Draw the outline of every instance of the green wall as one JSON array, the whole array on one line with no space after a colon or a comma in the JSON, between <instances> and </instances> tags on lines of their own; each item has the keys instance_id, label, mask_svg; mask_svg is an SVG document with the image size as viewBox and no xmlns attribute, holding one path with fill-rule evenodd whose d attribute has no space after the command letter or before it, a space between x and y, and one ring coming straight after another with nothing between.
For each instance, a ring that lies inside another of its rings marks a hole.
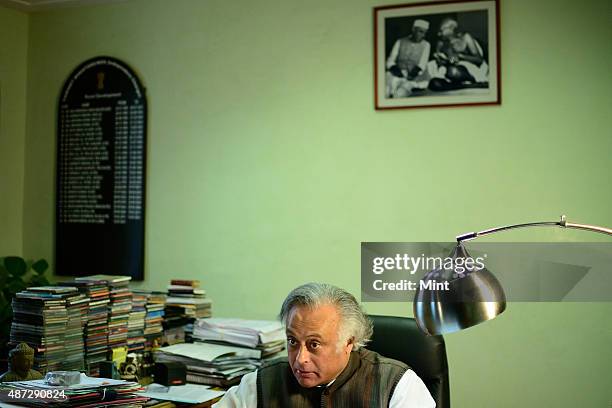
<instances>
[{"instance_id":1,"label":"green wall","mask_svg":"<svg viewBox=\"0 0 612 408\"><path fill-rule=\"evenodd\" d=\"M53 258L55 112L58 93L65 78L78 63L97 55L112 55L129 63L139 74L148 90L149 108L146 244L146 281L139 286L162 290L172 277L199 278L213 300L216 315L273 318L287 290L307 280L327 281L359 293L360 241L444 241L466 231L514 222L554 219L562 212L581 222L612 226L610 95L611 40L610 1L508 0L501 3L503 106L495 107L432 109L374 112L372 92L372 7L381 3L373 1L190 1L138 0L40 13L30 15L23 245L25 256ZM454 407L608 406L612 400L609 370L612 358L611 304L510 304L508 311L493 322L447 336L451 373L451 394ZM564 241L598 239L586 233L552 230L510 234L497 239ZM410 315L409 304L366 304L369 313Z\"/></svg>"},{"instance_id":2,"label":"green wall","mask_svg":"<svg viewBox=\"0 0 612 408\"><path fill-rule=\"evenodd\" d=\"M0 231L2 231L0 239L0 256L11 255L20 255L23 250L23 228L24 166L26 131L26 88L28 29L28 16L20 12L0 7Z\"/></svg>"}]
</instances>

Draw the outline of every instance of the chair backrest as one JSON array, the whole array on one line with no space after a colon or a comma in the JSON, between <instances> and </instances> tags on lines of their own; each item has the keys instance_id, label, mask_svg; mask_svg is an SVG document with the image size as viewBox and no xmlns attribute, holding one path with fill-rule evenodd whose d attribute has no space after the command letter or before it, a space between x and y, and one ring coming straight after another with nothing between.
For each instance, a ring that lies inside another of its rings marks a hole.
<instances>
[{"instance_id":1,"label":"chair backrest","mask_svg":"<svg viewBox=\"0 0 612 408\"><path fill-rule=\"evenodd\" d=\"M369 315L374 325L374 331L371 343L368 344L367 348L389 358L395 359L403 362L410 366L413 370L424 382L436 403L436 408L450 408L448 365L444 340L442 336L427 336L419 330L414 319L399 317Z\"/></svg>"}]
</instances>

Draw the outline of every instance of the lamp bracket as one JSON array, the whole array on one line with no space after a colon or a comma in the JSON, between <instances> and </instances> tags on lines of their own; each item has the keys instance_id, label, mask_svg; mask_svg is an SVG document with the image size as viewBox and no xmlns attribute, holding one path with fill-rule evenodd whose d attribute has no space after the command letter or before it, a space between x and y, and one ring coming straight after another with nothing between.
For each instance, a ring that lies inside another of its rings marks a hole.
<instances>
[{"instance_id":1,"label":"lamp bracket","mask_svg":"<svg viewBox=\"0 0 612 408\"><path fill-rule=\"evenodd\" d=\"M612 228L583 224L567 222L566 216L562 214L560 221L527 223L510 225L493 228L477 232L470 232L459 235L456 238L457 242L461 243L462 242L472 240L482 236L488 235L499 232L508 230L528 227L549 226L556 226L564 228L578 229L601 233L608 235L612 235Z\"/></svg>"}]
</instances>

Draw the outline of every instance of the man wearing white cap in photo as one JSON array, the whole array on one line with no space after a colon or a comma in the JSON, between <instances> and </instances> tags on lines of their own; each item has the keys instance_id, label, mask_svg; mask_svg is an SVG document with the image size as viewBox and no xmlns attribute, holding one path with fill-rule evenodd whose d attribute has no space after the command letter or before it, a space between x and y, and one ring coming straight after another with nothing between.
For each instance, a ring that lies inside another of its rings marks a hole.
<instances>
[{"instance_id":1,"label":"man wearing white cap in photo","mask_svg":"<svg viewBox=\"0 0 612 408\"><path fill-rule=\"evenodd\" d=\"M429 59L431 46L424 38L429 28L429 22L422 19L416 19L413 23L411 34L396 41L386 62L387 73L386 76L386 97L391 98L406 97L410 95L413 88L423 89L427 87L428 81L426 74L426 66Z\"/></svg>"}]
</instances>

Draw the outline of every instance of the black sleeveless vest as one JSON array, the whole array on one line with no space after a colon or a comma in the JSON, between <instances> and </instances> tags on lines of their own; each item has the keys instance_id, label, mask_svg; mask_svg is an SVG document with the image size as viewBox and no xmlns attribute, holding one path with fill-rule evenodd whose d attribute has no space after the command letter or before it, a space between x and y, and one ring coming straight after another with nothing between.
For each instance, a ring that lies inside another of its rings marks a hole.
<instances>
[{"instance_id":1,"label":"black sleeveless vest","mask_svg":"<svg viewBox=\"0 0 612 408\"><path fill-rule=\"evenodd\" d=\"M259 369L257 373L257 392L259 408L308 408L315 407L356 408L367 407L378 408L387 407L394 390L400 379L409 367L405 364L396 360L385 358L374 352L362 348L358 351L351 352L347 366L330 386L306 388L301 387L295 378L287 360L281 360Z\"/></svg>"}]
</instances>

